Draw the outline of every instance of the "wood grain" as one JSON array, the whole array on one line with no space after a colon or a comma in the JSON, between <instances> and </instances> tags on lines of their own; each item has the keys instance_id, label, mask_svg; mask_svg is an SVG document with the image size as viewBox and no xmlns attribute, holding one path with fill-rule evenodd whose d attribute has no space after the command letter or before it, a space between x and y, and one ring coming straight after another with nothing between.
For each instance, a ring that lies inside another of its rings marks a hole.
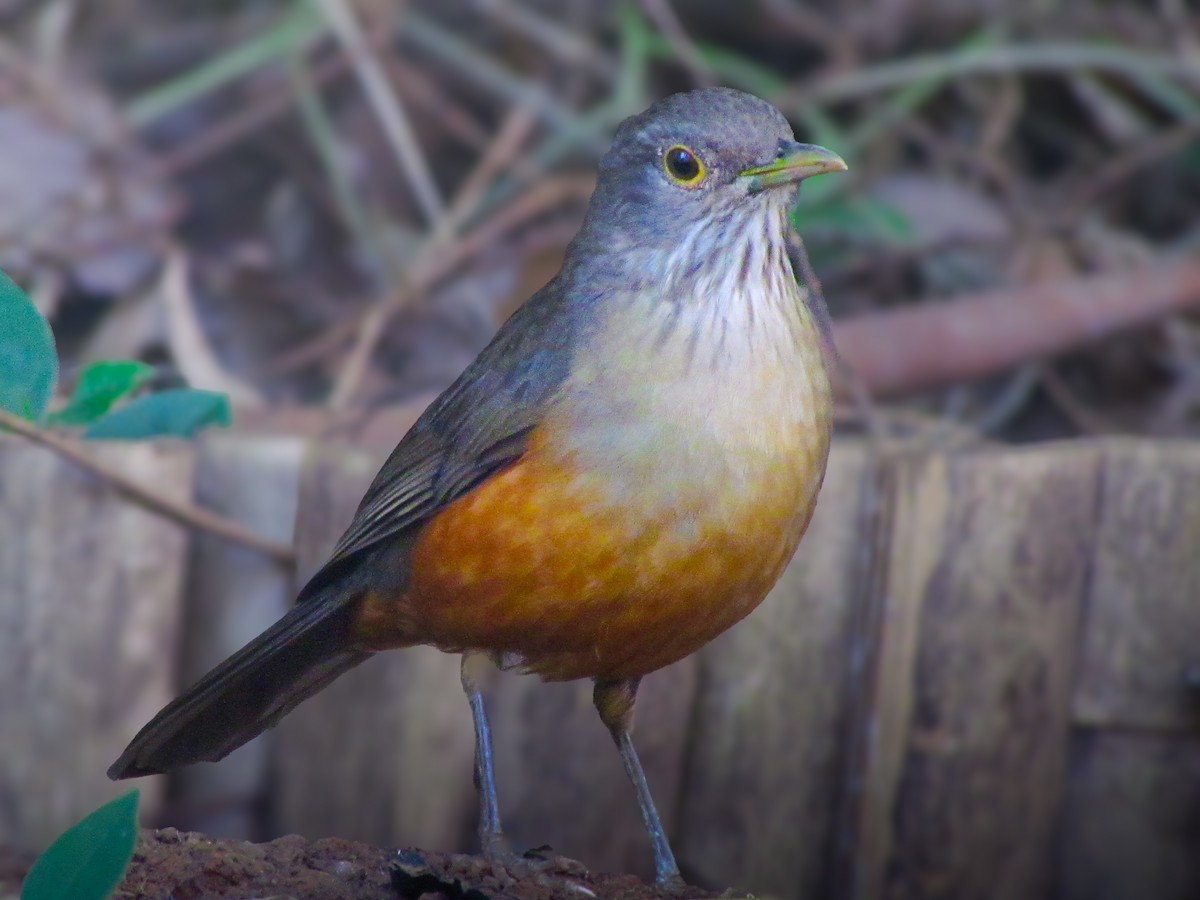
<instances>
[{"instance_id":1,"label":"wood grain","mask_svg":"<svg viewBox=\"0 0 1200 900\"><path fill-rule=\"evenodd\" d=\"M193 536L188 562L187 599L180 667L180 685L189 685L280 618L292 603L294 572L258 552L199 532ZM194 500L200 505L286 546L293 544L300 469L306 443L299 438L246 438L217 433L198 441ZM251 839L263 837L259 811L269 769L269 746L275 735L270 731L237 750L219 764L188 767L174 775L173 802L179 826L217 836Z\"/></svg>"},{"instance_id":2,"label":"wood grain","mask_svg":"<svg viewBox=\"0 0 1200 900\"><path fill-rule=\"evenodd\" d=\"M458 658L425 647L379 654L297 708L278 728L274 826L277 833L296 832L312 837L332 835L386 846L415 845L438 850L460 850L474 821L475 797L472 781L473 735L469 709L459 684ZM384 456L328 446L314 450L302 473L296 539L302 577L306 578L323 562L347 524Z\"/></svg>"},{"instance_id":3,"label":"wood grain","mask_svg":"<svg viewBox=\"0 0 1200 900\"><path fill-rule=\"evenodd\" d=\"M1090 566L1097 508L1099 454L1079 447L1051 446L1020 451L967 453L896 461L893 475L896 509L886 584L888 612L908 621L905 608L916 609L917 639L907 667L880 667L879 678L910 680L907 690L880 690L880 701L902 703L904 733L880 734L880 740L900 741L903 757L893 784L866 773L874 816L891 826L886 845L864 845L867 877L857 885L859 897L914 898L1024 898L1044 896L1050 882L1051 846L1063 786L1077 629ZM913 528L924 551L913 553L902 535Z\"/></svg>"},{"instance_id":4,"label":"wood grain","mask_svg":"<svg viewBox=\"0 0 1200 900\"><path fill-rule=\"evenodd\" d=\"M1020 449L939 453L876 462L854 441L839 441L814 522L791 568L760 610L696 656L644 680L634 736L685 874L704 884L745 887L770 896L881 900L1191 897L1200 894L1195 824L1200 818L1200 708L1187 685L1200 632L1200 445L1108 440ZM102 773L125 741L172 693L184 535L41 450L0 440L0 683L17 686L2 699L6 766L0 770L0 839L32 846L115 792ZM243 791L265 791L262 769L273 770L273 829L460 851L474 846L476 803L471 778L472 731L454 657L418 648L382 654L303 705L277 730L273 759L209 782L194 768L182 794L193 809ZM590 683L548 685L505 672L489 689L503 822L517 847L547 844L598 869L650 871L647 839L618 758L592 707ZM200 541L191 557L188 678L268 621L295 590L244 551ZM198 499L266 532L282 527L297 447L236 449L236 442L201 446ZM304 576L322 562L384 456L324 445L302 465L297 538ZM159 490L190 493L188 454L177 447L96 448ZM205 828L245 827L244 819L210 818Z\"/></svg>"},{"instance_id":5,"label":"wood grain","mask_svg":"<svg viewBox=\"0 0 1200 900\"><path fill-rule=\"evenodd\" d=\"M1147 897L1171 900L1200 897L1200 700L1195 679L1200 668L1200 445L1170 442L1109 441L1104 445L1102 489L1093 572L1084 621L1080 666L1073 702L1076 730L1062 836L1061 897L1124 900Z\"/></svg>"},{"instance_id":6,"label":"wood grain","mask_svg":"<svg viewBox=\"0 0 1200 900\"><path fill-rule=\"evenodd\" d=\"M1200 707L1197 703L1197 687L1188 680L1200 677L1200 448L1197 444L1138 441L1113 441L1105 443L1103 481L1093 583L1088 597L1079 676L1074 698L1074 716L1080 724L1200 735Z\"/></svg>"},{"instance_id":7,"label":"wood grain","mask_svg":"<svg viewBox=\"0 0 1200 900\"><path fill-rule=\"evenodd\" d=\"M5 688L0 694L0 843L37 851L90 810L129 788L108 781L104 772L138 729L174 695L186 535L181 528L120 497L100 481L46 449L0 436L0 682ZM182 444L113 444L95 441L88 450L101 461L177 500L190 496L193 456ZM162 785L158 778L141 782L143 818L152 819L161 805Z\"/></svg>"},{"instance_id":8,"label":"wood grain","mask_svg":"<svg viewBox=\"0 0 1200 900\"><path fill-rule=\"evenodd\" d=\"M1058 900L1193 900L1200 895L1200 742L1165 736L1109 733L1085 729L1072 742L1071 764L1061 842Z\"/></svg>"}]
</instances>

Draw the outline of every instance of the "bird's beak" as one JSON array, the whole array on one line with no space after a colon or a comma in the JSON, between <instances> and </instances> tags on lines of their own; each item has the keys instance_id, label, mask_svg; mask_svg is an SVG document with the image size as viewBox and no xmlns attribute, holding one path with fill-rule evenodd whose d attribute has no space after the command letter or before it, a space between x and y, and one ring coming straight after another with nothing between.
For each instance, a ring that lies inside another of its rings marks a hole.
<instances>
[{"instance_id":1,"label":"bird's beak","mask_svg":"<svg viewBox=\"0 0 1200 900\"><path fill-rule=\"evenodd\" d=\"M771 187L794 184L814 175L847 170L847 165L841 157L829 150L816 145L788 142L783 145L777 158L770 163L749 168L741 172L740 176L750 179L750 189L753 194Z\"/></svg>"}]
</instances>

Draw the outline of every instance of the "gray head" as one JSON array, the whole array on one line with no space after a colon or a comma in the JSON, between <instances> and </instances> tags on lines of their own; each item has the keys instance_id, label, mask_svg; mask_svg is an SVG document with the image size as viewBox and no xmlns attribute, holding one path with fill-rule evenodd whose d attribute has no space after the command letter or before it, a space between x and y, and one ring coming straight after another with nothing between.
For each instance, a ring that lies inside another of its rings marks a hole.
<instances>
[{"instance_id":1,"label":"gray head","mask_svg":"<svg viewBox=\"0 0 1200 900\"><path fill-rule=\"evenodd\" d=\"M752 95L726 88L711 88L669 96L620 124L612 146L600 164L598 183L578 245L584 250L597 249L607 255L640 250L676 255L683 244L694 244L698 253L715 251L729 234L767 226L769 220L782 221L798 182L811 175L846 168L840 157L823 148L796 143L789 123L775 107Z\"/></svg>"}]
</instances>

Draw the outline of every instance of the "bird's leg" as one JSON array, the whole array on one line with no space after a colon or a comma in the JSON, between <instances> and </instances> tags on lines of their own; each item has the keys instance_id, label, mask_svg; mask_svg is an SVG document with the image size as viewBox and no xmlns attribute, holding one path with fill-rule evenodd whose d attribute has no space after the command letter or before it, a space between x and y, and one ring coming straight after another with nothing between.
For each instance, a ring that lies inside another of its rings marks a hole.
<instances>
[{"instance_id":1,"label":"bird's leg","mask_svg":"<svg viewBox=\"0 0 1200 900\"><path fill-rule=\"evenodd\" d=\"M517 854L510 849L503 835L499 816L490 729L483 701L481 688L491 663L488 654L468 651L462 654L461 669L461 681L471 707L476 739L475 746L474 779L479 799L479 816L478 833L483 856L502 865L511 873L523 872L537 880L553 886L565 878L586 874L586 868L576 861L556 856L538 858L530 854Z\"/></svg>"},{"instance_id":2,"label":"bird's leg","mask_svg":"<svg viewBox=\"0 0 1200 900\"><path fill-rule=\"evenodd\" d=\"M486 857L496 858L510 855L505 844L500 822L493 762L493 754L490 729L482 696L481 684L490 662L486 654L475 652L466 652L462 654L461 669L461 682L471 707L475 736L474 781L478 793L480 810L478 832L482 851Z\"/></svg>"},{"instance_id":3,"label":"bird's leg","mask_svg":"<svg viewBox=\"0 0 1200 900\"><path fill-rule=\"evenodd\" d=\"M649 789L644 772L631 739L634 706L640 678L613 681L597 680L594 687L593 700L601 719L609 731L618 749L626 772L633 785L637 799L651 842L655 858L656 882L663 887L678 889L685 886Z\"/></svg>"}]
</instances>

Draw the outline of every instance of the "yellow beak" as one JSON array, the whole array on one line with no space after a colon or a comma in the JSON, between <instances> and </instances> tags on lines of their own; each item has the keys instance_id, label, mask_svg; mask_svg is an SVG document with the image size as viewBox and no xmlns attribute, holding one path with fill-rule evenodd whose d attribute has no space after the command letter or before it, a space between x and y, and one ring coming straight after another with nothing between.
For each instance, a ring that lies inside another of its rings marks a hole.
<instances>
[{"instance_id":1,"label":"yellow beak","mask_svg":"<svg viewBox=\"0 0 1200 900\"><path fill-rule=\"evenodd\" d=\"M753 194L769 188L797 183L813 175L847 170L847 166L843 159L834 152L816 145L790 142L781 148L779 156L771 163L746 169L738 174L751 180L750 189Z\"/></svg>"}]
</instances>

